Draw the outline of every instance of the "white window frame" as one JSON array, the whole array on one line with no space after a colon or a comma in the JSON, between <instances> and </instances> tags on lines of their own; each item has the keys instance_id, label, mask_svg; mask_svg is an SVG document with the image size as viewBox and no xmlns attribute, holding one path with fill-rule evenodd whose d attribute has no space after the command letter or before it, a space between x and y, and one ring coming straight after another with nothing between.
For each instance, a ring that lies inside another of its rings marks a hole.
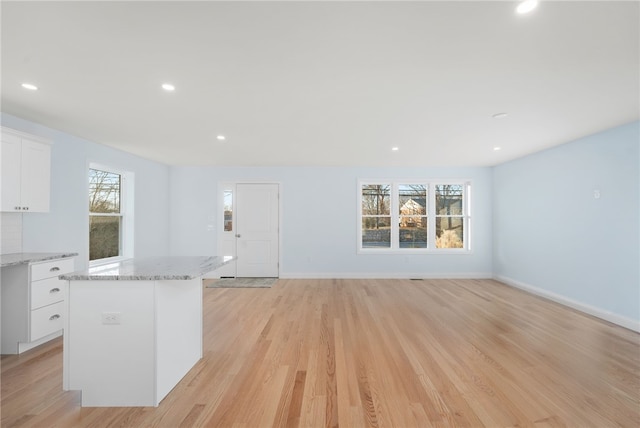
<instances>
[{"instance_id":1,"label":"white window frame","mask_svg":"<svg viewBox=\"0 0 640 428\"><path fill-rule=\"evenodd\" d=\"M237 214L236 209L237 191L236 186L237 182L222 182L218 184L217 215L210 217L211 224L209 231L217 230L217 247L216 254L223 257L235 257L237 251L236 244L236 229L237 225L236 218ZM236 265L235 260L228 263L204 276L207 278L236 277ZM225 201L224 196L226 192L230 192L232 200L231 208L232 210L231 230L225 231L225 220L224 216L225 212ZM212 222L216 220L215 224Z\"/></svg>"},{"instance_id":2,"label":"white window frame","mask_svg":"<svg viewBox=\"0 0 640 428\"><path fill-rule=\"evenodd\" d=\"M135 176L133 172L122 170L101 164L90 162L86 171L88 176L89 169L99 170L120 175L121 179L120 198L120 211L121 223L119 249L119 256L105 258L93 260L89 260L90 267L122 261L134 257L134 180ZM89 229L87 226L87 260L89 257L89 248L90 242ZM97 214L92 214L89 210L89 205L87 202L87 219ZM87 179L87 189L86 194L89 198L89 183ZM101 214L107 216L113 216L113 214Z\"/></svg>"},{"instance_id":3,"label":"white window frame","mask_svg":"<svg viewBox=\"0 0 640 428\"><path fill-rule=\"evenodd\" d=\"M471 236L472 223L471 210L471 180L465 179L431 179L427 180L413 179L400 180L396 179L362 179L357 182L357 254L468 254L472 253ZM362 245L362 222L363 218L362 207L362 189L363 185L389 185L391 189L391 247L365 248ZM400 217L398 204L399 200L399 185L424 185L427 189L427 224L428 237L427 248L400 248L399 225ZM462 211L463 225L463 248L436 248L436 185L463 185Z\"/></svg>"}]
</instances>

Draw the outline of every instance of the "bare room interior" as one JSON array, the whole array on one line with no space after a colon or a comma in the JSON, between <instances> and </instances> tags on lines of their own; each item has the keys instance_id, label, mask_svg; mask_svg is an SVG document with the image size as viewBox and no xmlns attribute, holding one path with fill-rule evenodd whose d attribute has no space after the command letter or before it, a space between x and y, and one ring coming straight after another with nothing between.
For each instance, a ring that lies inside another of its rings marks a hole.
<instances>
[{"instance_id":1,"label":"bare room interior","mask_svg":"<svg viewBox=\"0 0 640 428\"><path fill-rule=\"evenodd\" d=\"M640 426L640 3L636 1L41 1L0 1L1 38L0 305L0 426L5 427L506 427Z\"/></svg>"}]
</instances>

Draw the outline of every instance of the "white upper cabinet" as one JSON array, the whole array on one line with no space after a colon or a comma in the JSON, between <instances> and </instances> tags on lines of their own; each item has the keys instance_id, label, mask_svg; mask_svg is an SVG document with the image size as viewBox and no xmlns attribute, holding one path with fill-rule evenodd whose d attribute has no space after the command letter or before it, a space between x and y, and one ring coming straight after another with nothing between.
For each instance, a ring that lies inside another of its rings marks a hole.
<instances>
[{"instance_id":1,"label":"white upper cabinet","mask_svg":"<svg viewBox=\"0 0 640 428\"><path fill-rule=\"evenodd\" d=\"M51 158L51 145L22 138L21 200L23 208L26 207L28 211L45 212L49 212L50 200L50 180Z\"/></svg>"},{"instance_id":2,"label":"white upper cabinet","mask_svg":"<svg viewBox=\"0 0 640 428\"><path fill-rule=\"evenodd\" d=\"M0 179L1 187L1 211L17 211L16 207L21 206L21 159L22 143L20 137L6 133L4 128L2 129L1 140L2 144L0 152L1 164L1 175Z\"/></svg>"},{"instance_id":3,"label":"white upper cabinet","mask_svg":"<svg viewBox=\"0 0 640 428\"><path fill-rule=\"evenodd\" d=\"M3 127L1 135L2 146L0 152L1 173L0 182L1 191L0 206L0 212L49 212L50 190L51 153L50 143L39 138Z\"/></svg>"}]
</instances>

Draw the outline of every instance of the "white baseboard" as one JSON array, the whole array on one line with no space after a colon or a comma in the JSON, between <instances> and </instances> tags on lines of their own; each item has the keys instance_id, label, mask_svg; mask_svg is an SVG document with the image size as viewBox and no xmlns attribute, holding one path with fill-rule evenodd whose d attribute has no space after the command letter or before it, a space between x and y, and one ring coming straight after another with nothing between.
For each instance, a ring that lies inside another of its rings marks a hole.
<instances>
[{"instance_id":1,"label":"white baseboard","mask_svg":"<svg viewBox=\"0 0 640 428\"><path fill-rule=\"evenodd\" d=\"M489 279L493 278L492 272L448 273L431 273L383 272L335 272L331 273L323 272L319 273L297 272L280 272L279 278L286 279L415 279Z\"/></svg>"},{"instance_id":2,"label":"white baseboard","mask_svg":"<svg viewBox=\"0 0 640 428\"><path fill-rule=\"evenodd\" d=\"M494 275L493 279L508 285L528 292L548 299L561 304L612 323L640 333L640 322L605 310L582 303L566 297L562 295L555 293L500 275Z\"/></svg>"},{"instance_id":3,"label":"white baseboard","mask_svg":"<svg viewBox=\"0 0 640 428\"><path fill-rule=\"evenodd\" d=\"M18 342L18 354L20 354L36 347L53 339L57 337L62 336L63 331L61 330L35 341L26 343L27 342Z\"/></svg>"}]
</instances>

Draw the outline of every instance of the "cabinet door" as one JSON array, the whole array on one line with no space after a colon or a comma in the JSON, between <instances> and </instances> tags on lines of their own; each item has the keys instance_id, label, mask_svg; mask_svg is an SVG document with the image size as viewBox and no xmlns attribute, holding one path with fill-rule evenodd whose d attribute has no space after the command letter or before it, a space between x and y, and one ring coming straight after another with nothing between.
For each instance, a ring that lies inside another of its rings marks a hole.
<instances>
[{"instance_id":1,"label":"cabinet door","mask_svg":"<svg viewBox=\"0 0 640 428\"><path fill-rule=\"evenodd\" d=\"M20 194L21 182L21 141L19 137L11 134L2 133L1 138L2 143L0 152L1 176L0 180L1 184L0 211L19 211L21 206Z\"/></svg>"},{"instance_id":2,"label":"cabinet door","mask_svg":"<svg viewBox=\"0 0 640 428\"><path fill-rule=\"evenodd\" d=\"M21 199L23 210L39 212L49 212L50 186L50 164L51 150L49 145L22 138L22 161L21 184Z\"/></svg>"}]
</instances>

